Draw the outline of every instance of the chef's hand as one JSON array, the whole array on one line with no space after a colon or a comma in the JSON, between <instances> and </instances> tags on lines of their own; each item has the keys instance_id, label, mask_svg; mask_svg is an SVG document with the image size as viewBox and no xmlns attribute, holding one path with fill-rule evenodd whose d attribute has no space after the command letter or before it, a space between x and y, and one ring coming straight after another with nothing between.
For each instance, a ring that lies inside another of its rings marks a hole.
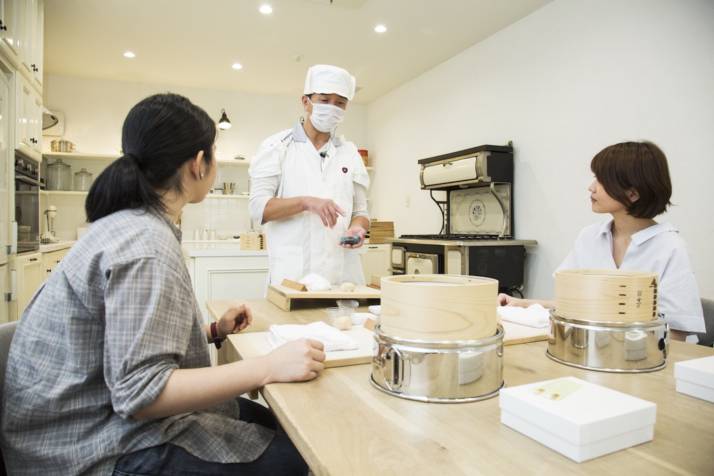
<instances>
[{"instance_id":1,"label":"chef's hand","mask_svg":"<svg viewBox=\"0 0 714 476\"><path fill-rule=\"evenodd\" d=\"M241 331L248 327L252 322L252 313L249 307L245 305L241 305L239 306L229 308L220 318L217 324L219 336L223 339L225 339L227 335L236 333Z\"/></svg>"},{"instance_id":2,"label":"chef's hand","mask_svg":"<svg viewBox=\"0 0 714 476\"><path fill-rule=\"evenodd\" d=\"M364 243L366 231L362 226L358 225L354 225L346 231L344 236L355 236L359 238L358 242L354 244L346 244L348 243L341 244L342 247L349 248L357 248L361 247Z\"/></svg>"},{"instance_id":3,"label":"chef's hand","mask_svg":"<svg viewBox=\"0 0 714 476\"><path fill-rule=\"evenodd\" d=\"M526 307L528 306L524 299L519 299L503 293L500 293L497 298L498 306L511 306Z\"/></svg>"},{"instance_id":4,"label":"chef's hand","mask_svg":"<svg viewBox=\"0 0 714 476\"><path fill-rule=\"evenodd\" d=\"M323 343L310 339L300 339L288 342L277 348L264 357L267 367L266 377L264 383L303 381L314 379L324 368L325 353Z\"/></svg>"},{"instance_id":5,"label":"chef's hand","mask_svg":"<svg viewBox=\"0 0 714 476\"><path fill-rule=\"evenodd\" d=\"M324 225L331 228L334 227L339 216L344 216L345 214L344 210L336 204L333 200L314 197L304 197L303 201L305 210L317 214L321 219Z\"/></svg>"}]
</instances>

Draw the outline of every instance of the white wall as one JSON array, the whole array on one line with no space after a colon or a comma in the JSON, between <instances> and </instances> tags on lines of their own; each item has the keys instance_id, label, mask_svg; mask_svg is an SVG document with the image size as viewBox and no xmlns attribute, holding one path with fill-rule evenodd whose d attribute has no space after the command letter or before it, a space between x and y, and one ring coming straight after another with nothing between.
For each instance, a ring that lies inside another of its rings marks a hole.
<instances>
[{"instance_id":1,"label":"white wall","mask_svg":"<svg viewBox=\"0 0 714 476\"><path fill-rule=\"evenodd\" d=\"M205 109L217 121L224 107L234 127L226 131L221 131L217 140L217 153L219 160L229 160L238 154L250 158L264 139L275 132L292 127L302 113L300 98L302 85L296 85L295 96L263 95L162 85L100 80L54 75L47 75L44 82L44 104L50 110L63 112L66 120L64 138L75 143L78 151L96 153L118 154L121 147L121 125L130 108L140 100L151 94L169 91L187 96L191 101ZM214 200L185 208L182 225L185 239L192 239L194 228L206 225L219 231L240 232L249 226L247 200ZM58 208L57 226L62 238L73 238L75 228L84 222L83 201L75 197L53 198ZM366 105L351 104L340 132L360 147L367 147ZM238 191L247 191L247 167L221 166L216 182L231 181L237 182ZM44 137L44 148L49 151L49 142L56 137ZM95 162L90 169L97 176L96 170L99 166ZM80 166L74 161L72 173Z\"/></svg>"},{"instance_id":2,"label":"white wall","mask_svg":"<svg viewBox=\"0 0 714 476\"><path fill-rule=\"evenodd\" d=\"M515 205L516 236L540 242L528 259L527 294L540 297L552 296L552 271L565 256L581 227L605 218L591 213L586 189L592 178L588 162L601 148L619 141L649 139L660 145L668 156L674 189L672 209L659 220L676 223L687 243L702 295L714 298L714 254L711 242L714 232L712 206L714 195L714 2L687 0L557 0L370 104L367 118L370 152L377 170L373 184L374 215L396 222L399 233L437 233L441 216L426 192L419 189L417 159L483 144L505 144L509 139L514 141L516 166Z\"/></svg>"}]
</instances>

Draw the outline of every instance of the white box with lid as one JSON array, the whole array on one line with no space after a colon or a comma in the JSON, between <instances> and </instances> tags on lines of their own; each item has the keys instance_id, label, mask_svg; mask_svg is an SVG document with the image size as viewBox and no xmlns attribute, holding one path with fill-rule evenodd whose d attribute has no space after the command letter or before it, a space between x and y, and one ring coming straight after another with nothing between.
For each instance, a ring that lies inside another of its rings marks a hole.
<instances>
[{"instance_id":1,"label":"white box with lid","mask_svg":"<svg viewBox=\"0 0 714 476\"><path fill-rule=\"evenodd\" d=\"M714 356L701 358L677 362L674 367L674 374L676 381L676 391L714 403Z\"/></svg>"},{"instance_id":2,"label":"white box with lid","mask_svg":"<svg viewBox=\"0 0 714 476\"><path fill-rule=\"evenodd\" d=\"M557 379L502 389L499 398L502 423L577 462L581 462L652 440L656 418L656 404L648 401L573 377ZM564 388L561 395L551 389Z\"/></svg>"}]
</instances>

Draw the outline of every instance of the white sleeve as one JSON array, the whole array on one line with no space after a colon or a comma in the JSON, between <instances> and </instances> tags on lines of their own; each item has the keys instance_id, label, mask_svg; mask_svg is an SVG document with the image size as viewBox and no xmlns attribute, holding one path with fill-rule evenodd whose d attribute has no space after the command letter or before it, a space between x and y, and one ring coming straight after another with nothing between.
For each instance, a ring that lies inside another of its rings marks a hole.
<instances>
[{"instance_id":1,"label":"white sleeve","mask_svg":"<svg viewBox=\"0 0 714 476\"><path fill-rule=\"evenodd\" d=\"M682 247L676 247L673 252L660 278L658 294L658 304L659 312L664 314L665 319L673 329L688 332L705 332L705 326L702 307L695 276L691 268L686 249Z\"/></svg>"},{"instance_id":2,"label":"white sleeve","mask_svg":"<svg viewBox=\"0 0 714 476\"><path fill-rule=\"evenodd\" d=\"M355 182L354 187L354 192L353 205L352 218L359 216L369 219L367 204L367 189L363 186Z\"/></svg>"},{"instance_id":3,"label":"white sleeve","mask_svg":"<svg viewBox=\"0 0 714 476\"><path fill-rule=\"evenodd\" d=\"M249 170L250 182L250 191L249 208L251 219L260 223L263 223L263 216L265 207L268 201L276 196L280 182L281 174L281 166L280 155L281 147L277 144L266 141L260 147L256 155L251 162Z\"/></svg>"},{"instance_id":4,"label":"white sleeve","mask_svg":"<svg viewBox=\"0 0 714 476\"><path fill-rule=\"evenodd\" d=\"M280 175L275 176L270 176L251 179L249 206L250 215L251 219L259 223L263 223L263 217L265 208L269 200L275 197L280 183Z\"/></svg>"}]
</instances>

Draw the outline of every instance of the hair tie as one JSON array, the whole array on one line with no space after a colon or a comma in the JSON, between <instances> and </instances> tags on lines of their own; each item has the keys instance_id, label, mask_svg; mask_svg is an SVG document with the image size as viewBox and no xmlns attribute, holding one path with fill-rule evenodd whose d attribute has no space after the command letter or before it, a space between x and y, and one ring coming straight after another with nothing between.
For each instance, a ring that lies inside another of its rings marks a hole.
<instances>
[{"instance_id":1,"label":"hair tie","mask_svg":"<svg viewBox=\"0 0 714 476\"><path fill-rule=\"evenodd\" d=\"M135 155L131 153L124 153L123 156L125 158L132 161L136 164L139 165L140 163L140 158Z\"/></svg>"}]
</instances>

